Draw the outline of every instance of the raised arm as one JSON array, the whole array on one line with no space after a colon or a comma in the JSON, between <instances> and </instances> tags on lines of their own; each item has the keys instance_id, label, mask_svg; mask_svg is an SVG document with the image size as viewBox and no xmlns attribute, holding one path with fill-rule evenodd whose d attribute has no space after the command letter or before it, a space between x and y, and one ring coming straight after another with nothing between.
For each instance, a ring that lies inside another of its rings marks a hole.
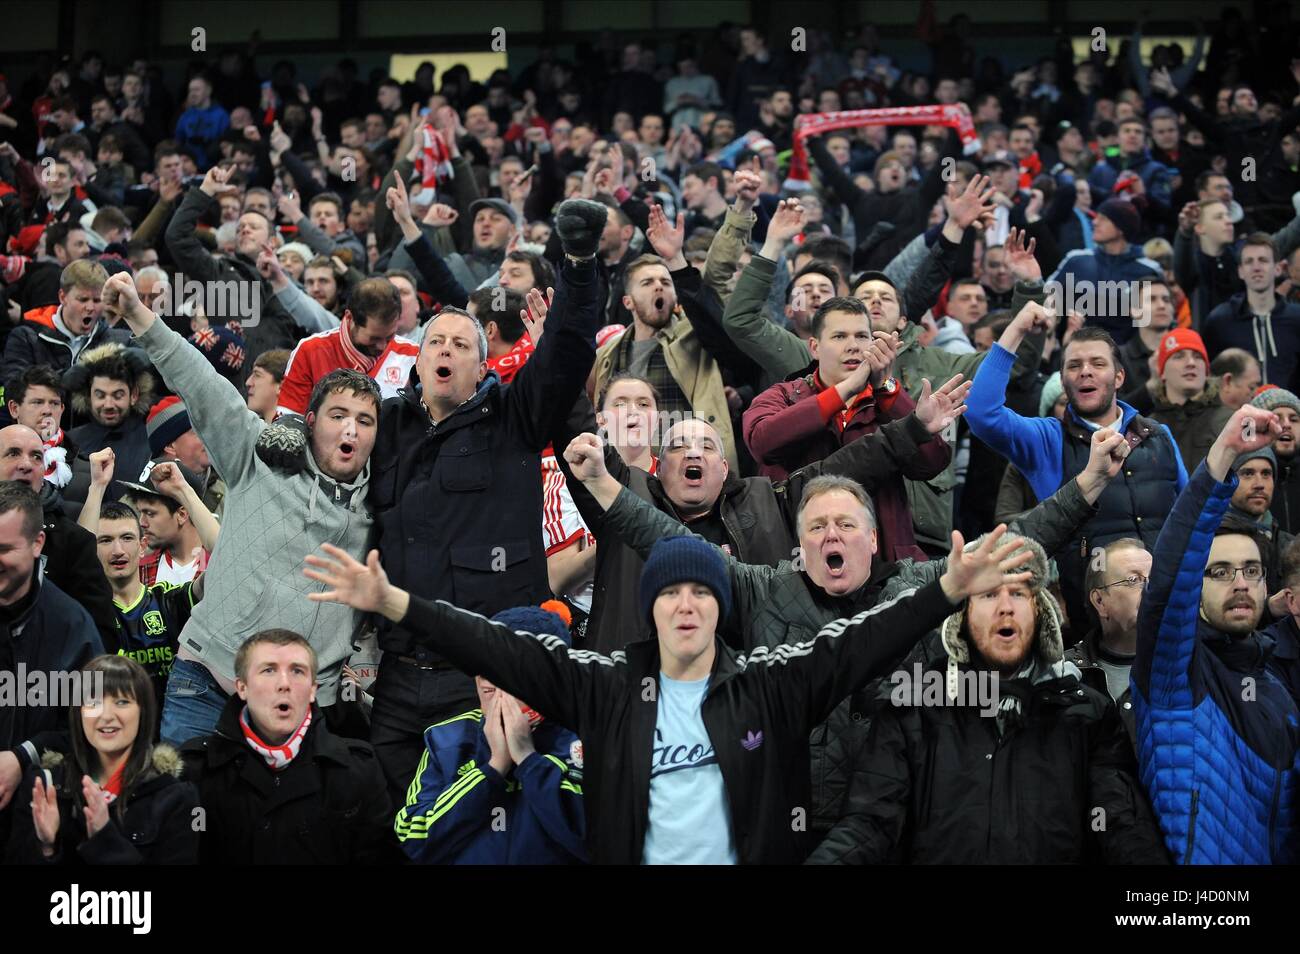
<instances>
[{"instance_id":1,"label":"raised arm","mask_svg":"<svg viewBox=\"0 0 1300 954\"><path fill-rule=\"evenodd\" d=\"M213 464L232 489L250 473L255 464L255 447L257 436L266 425L261 418L249 410L236 388L215 370L201 352L168 327L148 308L141 303L130 274L120 273L108 279L103 290L104 310L111 315L120 315L147 353L166 384L183 400L195 429L208 451Z\"/></svg>"},{"instance_id":2,"label":"raised arm","mask_svg":"<svg viewBox=\"0 0 1300 954\"><path fill-rule=\"evenodd\" d=\"M1139 611L1137 652L1131 678L1151 704L1165 706L1178 705L1180 699L1189 700L1190 668L1197 643L1197 630L1204 571L1215 532L1227 510L1238 481L1230 466L1239 454L1270 445L1281 427L1275 414L1247 404L1234 413L1176 501L1159 534L1154 551L1152 576Z\"/></svg>"},{"instance_id":3,"label":"raised arm","mask_svg":"<svg viewBox=\"0 0 1300 954\"><path fill-rule=\"evenodd\" d=\"M185 508L205 550L211 553L215 548L220 531L220 526L214 514L210 511L196 492L172 464L159 464L150 471L150 479L156 488L181 504Z\"/></svg>"},{"instance_id":4,"label":"raised arm","mask_svg":"<svg viewBox=\"0 0 1300 954\"><path fill-rule=\"evenodd\" d=\"M378 612L391 621L425 635L431 648L451 661L460 671L482 675L498 687L525 700L551 719L583 736L585 728L581 714L593 711L593 701L603 686L620 677L614 661L594 653L572 651L558 637L518 632L472 612L461 610L443 601L428 601L391 585L379 562L378 550L371 550L364 566L338 547L323 543L320 555L306 555L304 575L326 586L324 591L307 594L313 602L339 602L364 612Z\"/></svg>"}]
</instances>

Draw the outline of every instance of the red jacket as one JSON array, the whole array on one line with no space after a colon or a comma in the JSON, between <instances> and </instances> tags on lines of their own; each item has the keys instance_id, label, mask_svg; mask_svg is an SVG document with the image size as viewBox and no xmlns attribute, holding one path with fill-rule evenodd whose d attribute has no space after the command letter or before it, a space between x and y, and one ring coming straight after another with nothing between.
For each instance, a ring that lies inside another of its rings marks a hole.
<instances>
[{"instance_id":1,"label":"red jacket","mask_svg":"<svg viewBox=\"0 0 1300 954\"><path fill-rule=\"evenodd\" d=\"M743 435L763 475L777 481L806 465L822 460L847 443L876 431L881 424L903 419L916 409L913 400L900 386L892 397L877 401L868 388L848 413L834 389L820 389L811 369L799 377L773 385L756 397L743 416ZM912 520L903 479L931 480L947 467L951 452L946 442L937 435L922 446L921 466L901 473L894 482L879 489L873 497L879 532L879 552L881 560L927 559L915 542Z\"/></svg>"},{"instance_id":2,"label":"red jacket","mask_svg":"<svg viewBox=\"0 0 1300 954\"><path fill-rule=\"evenodd\" d=\"M278 412L306 415L314 383L332 371L346 368L365 372L378 383L383 399L393 397L405 385L419 354L419 345L395 337L378 358L371 359L360 353L345 336L341 326L333 331L318 333L300 341L291 354L279 395Z\"/></svg>"}]
</instances>

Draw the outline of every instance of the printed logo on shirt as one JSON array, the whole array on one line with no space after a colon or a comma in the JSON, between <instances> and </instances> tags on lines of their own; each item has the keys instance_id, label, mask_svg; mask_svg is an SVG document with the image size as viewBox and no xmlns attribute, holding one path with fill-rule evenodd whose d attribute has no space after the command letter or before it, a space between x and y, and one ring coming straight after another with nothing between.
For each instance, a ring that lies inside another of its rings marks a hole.
<instances>
[{"instance_id":1,"label":"printed logo on shirt","mask_svg":"<svg viewBox=\"0 0 1300 954\"><path fill-rule=\"evenodd\" d=\"M748 751L753 751L759 748L763 743L764 737L761 729L757 733L753 730L749 730L744 738L741 739L741 745Z\"/></svg>"},{"instance_id":2,"label":"printed logo on shirt","mask_svg":"<svg viewBox=\"0 0 1300 954\"><path fill-rule=\"evenodd\" d=\"M698 743L691 745L665 743L661 729L656 726L655 733L656 744L652 751L652 765L651 778L686 769L694 769L718 763L713 745L706 747Z\"/></svg>"},{"instance_id":3,"label":"printed logo on shirt","mask_svg":"<svg viewBox=\"0 0 1300 954\"><path fill-rule=\"evenodd\" d=\"M155 637L166 634L166 626L162 614L156 610L150 610L143 615L142 620L147 635Z\"/></svg>"},{"instance_id":4,"label":"printed logo on shirt","mask_svg":"<svg viewBox=\"0 0 1300 954\"><path fill-rule=\"evenodd\" d=\"M569 759L573 766L579 769L583 769L583 746L581 740L576 740L570 744Z\"/></svg>"},{"instance_id":5,"label":"printed logo on shirt","mask_svg":"<svg viewBox=\"0 0 1300 954\"><path fill-rule=\"evenodd\" d=\"M402 367L395 365L389 365L385 370L386 377L389 384L398 385L402 384Z\"/></svg>"}]
</instances>

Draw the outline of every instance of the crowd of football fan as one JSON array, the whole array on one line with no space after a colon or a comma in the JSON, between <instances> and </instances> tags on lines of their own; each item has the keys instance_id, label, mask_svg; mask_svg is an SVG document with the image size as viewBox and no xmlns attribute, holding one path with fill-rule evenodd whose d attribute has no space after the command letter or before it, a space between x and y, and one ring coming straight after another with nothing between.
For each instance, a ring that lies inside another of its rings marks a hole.
<instances>
[{"instance_id":1,"label":"crowd of football fan","mask_svg":"<svg viewBox=\"0 0 1300 954\"><path fill-rule=\"evenodd\" d=\"M344 60L317 77L238 49L195 59L179 87L148 61L113 65L95 51L39 69L17 90L0 77L0 381L0 856L13 863L1287 863L1300 854L1300 447L1300 32L1280 3L1264 24L1229 10L1193 47L1113 35L1080 59L1067 36L1018 69L974 53L965 16L940 25L927 2L918 29L933 65L906 71L868 25L839 40L812 30L805 50L750 26L622 45L609 36L474 80L463 65L422 63L408 83Z\"/></svg>"}]
</instances>

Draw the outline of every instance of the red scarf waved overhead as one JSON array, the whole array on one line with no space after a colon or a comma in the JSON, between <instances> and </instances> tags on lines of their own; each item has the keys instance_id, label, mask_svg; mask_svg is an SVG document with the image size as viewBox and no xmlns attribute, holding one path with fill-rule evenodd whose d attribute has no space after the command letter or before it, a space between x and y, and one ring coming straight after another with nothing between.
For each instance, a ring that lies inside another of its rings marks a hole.
<instances>
[{"instance_id":1,"label":"red scarf waved overhead","mask_svg":"<svg viewBox=\"0 0 1300 954\"><path fill-rule=\"evenodd\" d=\"M805 140L811 135L820 135L836 130L882 125L893 126L914 126L937 125L956 129L966 154L971 154L979 148L979 140L970 114L955 104L945 105L934 105L852 110L798 115L795 119L791 165L787 181L806 183L811 179Z\"/></svg>"}]
</instances>

